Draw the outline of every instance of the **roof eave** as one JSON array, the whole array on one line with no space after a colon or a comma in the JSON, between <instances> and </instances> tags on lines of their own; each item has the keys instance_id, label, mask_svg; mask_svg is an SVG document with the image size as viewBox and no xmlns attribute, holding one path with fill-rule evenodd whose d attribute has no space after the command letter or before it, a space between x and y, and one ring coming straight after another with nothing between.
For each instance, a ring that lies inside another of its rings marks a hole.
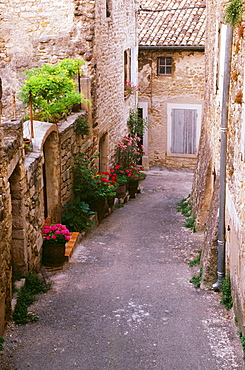
<instances>
[{"instance_id":1,"label":"roof eave","mask_svg":"<svg viewBox=\"0 0 245 370\"><path fill-rule=\"evenodd\" d=\"M205 46L189 46L191 45L183 46L153 46L139 45L139 49L146 50L162 50L166 51L170 50L174 50L179 51L177 50L200 51L205 51Z\"/></svg>"}]
</instances>

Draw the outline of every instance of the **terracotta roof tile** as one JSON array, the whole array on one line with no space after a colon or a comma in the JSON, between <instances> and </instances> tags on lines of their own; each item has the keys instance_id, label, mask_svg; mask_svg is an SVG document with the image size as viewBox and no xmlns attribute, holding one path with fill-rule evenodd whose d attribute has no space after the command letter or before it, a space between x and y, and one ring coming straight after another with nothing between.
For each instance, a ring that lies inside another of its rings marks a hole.
<instances>
[{"instance_id":1,"label":"terracotta roof tile","mask_svg":"<svg viewBox=\"0 0 245 370\"><path fill-rule=\"evenodd\" d=\"M139 46L205 46L205 17L206 13L205 4L205 0L140 0L141 7L139 13Z\"/></svg>"}]
</instances>

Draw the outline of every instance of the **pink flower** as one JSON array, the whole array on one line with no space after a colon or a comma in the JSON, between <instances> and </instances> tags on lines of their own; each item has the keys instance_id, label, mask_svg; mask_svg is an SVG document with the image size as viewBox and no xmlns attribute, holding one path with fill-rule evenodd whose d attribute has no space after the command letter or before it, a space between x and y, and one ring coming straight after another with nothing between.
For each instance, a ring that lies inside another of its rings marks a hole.
<instances>
[{"instance_id":1,"label":"pink flower","mask_svg":"<svg viewBox=\"0 0 245 370\"><path fill-rule=\"evenodd\" d=\"M61 231L60 230L56 230L55 233L56 234L61 234Z\"/></svg>"},{"instance_id":2,"label":"pink flower","mask_svg":"<svg viewBox=\"0 0 245 370\"><path fill-rule=\"evenodd\" d=\"M47 234L50 232L50 229L46 229L46 228L42 230L42 233Z\"/></svg>"},{"instance_id":3,"label":"pink flower","mask_svg":"<svg viewBox=\"0 0 245 370\"><path fill-rule=\"evenodd\" d=\"M70 236L66 235L68 236L65 236L65 240L70 240Z\"/></svg>"},{"instance_id":4,"label":"pink flower","mask_svg":"<svg viewBox=\"0 0 245 370\"><path fill-rule=\"evenodd\" d=\"M51 238L52 239L56 239L57 238L56 235L52 235Z\"/></svg>"},{"instance_id":5,"label":"pink flower","mask_svg":"<svg viewBox=\"0 0 245 370\"><path fill-rule=\"evenodd\" d=\"M48 237L47 235L46 240L50 240L51 239L49 235Z\"/></svg>"},{"instance_id":6,"label":"pink flower","mask_svg":"<svg viewBox=\"0 0 245 370\"><path fill-rule=\"evenodd\" d=\"M57 230L57 229L56 225L52 226L51 227L51 231L53 231Z\"/></svg>"}]
</instances>

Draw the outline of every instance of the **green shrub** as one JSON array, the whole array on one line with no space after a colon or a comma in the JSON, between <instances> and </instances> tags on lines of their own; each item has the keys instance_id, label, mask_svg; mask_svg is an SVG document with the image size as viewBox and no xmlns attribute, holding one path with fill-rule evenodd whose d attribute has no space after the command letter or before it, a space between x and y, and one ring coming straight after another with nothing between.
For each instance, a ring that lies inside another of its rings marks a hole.
<instances>
[{"instance_id":1,"label":"green shrub","mask_svg":"<svg viewBox=\"0 0 245 370\"><path fill-rule=\"evenodd\" d=\"M131 136L133 137L137 137L137 136L142 138L145 131L148 125L147 122L147 120L142 118L139 114L139 112L140 111L131 109L130 111L129 118L127 122L128 127L130 131Z\"/></svg>"},{"instance_id":2,"label":"green shrub","mask_svg":"<svg viewBox=\"0 0 245 370\"><path fill-rule=\"evenodd\" d=\"M83 135L89 135L90 129L88 123L88 118L83 116L79 116L76 120L75 122L76 126L75 130L76 134Z\"/></svg>"},{"instance_id":3,"label":"green shrub","mask_svg":"<svg viewBox=\"0 0 245 370\"><path fill-rule=\"evenodd\" d=\"M37 316L28 313L28 308L36 299L37 295L47 291L50 287L50 285L46 285L44 281L37 274L27 273L24 286L19 291L13 315L13 319L15 323L21 325L26 324L29 322L37 321L38 320Z\"/></svg>"},{"instance_id":4,"label":"green shrub","mask_svg":"<svg viewBox=\"0 0 245 370\"><path fill-rule=\"evenodd\" d=\"M43 121L56 122L64 116L71 113L73 105L81 103L81 94L76 91L76 84L73 78L78 73L80 66L85 63L79 59L73 60L68 58L63 60L56 64L45 64L41 67L39 67L23 72L28 77L24 82L24 86L21 88L20 97L23 103L28 107L30 102L30 96L32 100L35 120L36 119Z\"/></svg>"},{"instance_id":5,"label":"green shrub","mask_svg":"<svg viewBox=\"0 0 245 370\"><path fill-rule=\"evenodd\" d=\"M202 249L200 249L199 251L198 249L198 253L197 257L192 260L188 263L190 267L192 267L200 264L202 252Z\"/></svg>"},{"instance_id":6,"label":"green shrub","mask_svg":"<svg viewBox=\"0 0 245 370\"><path fill-rule=\"evenodd\" d=\"M78 196L72 201L67 203L64 207L65 214L63 215L62 219L62 223L65 224L70 231L81 232L90 227L94 224L93 223L89 218L90 215L94 214L94 212L90 210L89 205L82 201L81 200L80 196Z\"/></svg>"},{"instance_id":7,"label":"green shrub","mask_svg":"<svg viewBox=\"0 0 245 370\"><path fill-rule=\"evenodd\" d=\"M233 305L233 301L231 293L231 289L230 276L228 273L223 280L219 289L222 294L222 297L220 302L225 306L227 310L229 310L231 309Z\"/></svg>"},{"instance_id":8,"label":"green shrub","mask_svg":"<svg viewBox=\"0 0 245 370\"><path fill-rule=\"evenodd\" d=\"M194 276L193 277L189 282L193 284L193 286L194 284L196 288L199 288L201 283L202 277L202 268L201 268L198 274Z\"/></svg>"},{"instance_id":9,"label":"green shrub","mask_svg":"<svg viewBox=\"0 0 245 370\"><path fill-rule=\"evenodd\" d=\"M194 232L196 232L195 222L196 220L195 216L193 216L192 211L192 207L190 195L188 197L183 199L178 203L177 207L177 211L182 213L183 216L186 217L186 221L184 225L185 227L189 228Z\"/></svg>"},{"instance_id":10,"label":"green shrub","mask_svg":"<svg viewBox=\"0 0 245 370\"><path fill-rule=\"evenodd\" d=\"M0 351L3 351L4 349L3 344L5 341L3 337L0 337Z\"/></svg>"},{"instance_id":11,"label":"green shrub","mask_svg":"<svg viewBox=\"0 0 245 370\"><path fill-rule=\"evenodd\" d=\"M243 0L229 0L228 4L225 10L225 21L233 27L241 20L243 9L242 10Z\"/></svg>"}]
</instances>

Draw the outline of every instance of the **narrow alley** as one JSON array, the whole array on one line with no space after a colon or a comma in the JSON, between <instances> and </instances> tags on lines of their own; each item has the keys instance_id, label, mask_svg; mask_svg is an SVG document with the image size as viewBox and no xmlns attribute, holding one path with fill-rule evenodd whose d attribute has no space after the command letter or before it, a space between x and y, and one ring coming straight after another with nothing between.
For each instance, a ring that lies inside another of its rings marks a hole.
<instances>
[{"instance_id":1,"label":"narrow alley","mask_svg":"<svg viewBox=\"0 0 245 370\"><path fill-rule=\"evenodd\" d=\"M39 317L39 322L17 327L11 325L6 334L6 352L11 355L13 369L24 370L153 370L199 370L243 369L243 356L233 317L220 303L220 294L195 289L189 281L196 272L196 268L189 267L188 262L195 257L201 246L201 235L193 233L183 226L184 218L176 209L177 203L190 193L193 174L189 171L168 170L164 168L155 167L150 170L143 184L144 191L121 208L117 209L83 240L74 253L71 261L65 264L61 271L47 272L53 283L51 290L41 296L31 308Z\"/></svg>"}]
</instances>

